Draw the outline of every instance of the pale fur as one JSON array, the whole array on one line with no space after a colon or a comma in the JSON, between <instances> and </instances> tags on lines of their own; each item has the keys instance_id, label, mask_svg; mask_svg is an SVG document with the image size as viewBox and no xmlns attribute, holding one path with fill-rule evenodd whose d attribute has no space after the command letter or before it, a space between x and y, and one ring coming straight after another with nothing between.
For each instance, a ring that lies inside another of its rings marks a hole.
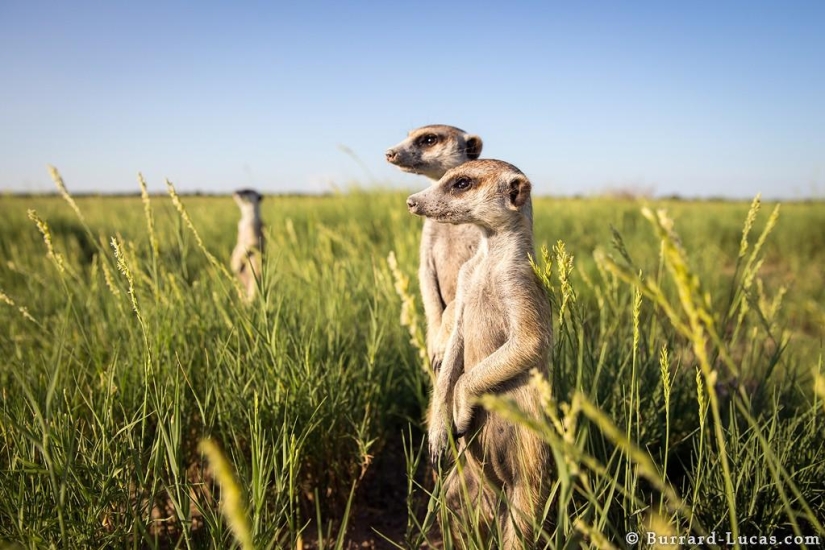
<instances>
[{"instance_id":1,"label":"pale fur","mask_svg":"<svg viewBox=\"0 0 825 550\"><path fill-rule=\"evenodd\" d=\"M533 251L532 212L529 180L516 167L502 161L482 160L469 162L447 172L437 185L408 198L409 211L441 222L475 225L483 235L477 252L460 270L455 307L455 321L441 369L438 374L430 406L429 443L432 461L439 461L447 449L450 430L458 435L463 468L453 468L444 484L449 507L457 512L480 510L488 528L497 520L503 534L503 548L516 548L533 539L532 523L539 518L548 485L549 459L547 448L531 430L507 421L474 405L476 397L491 393L512 399L528 416L537 417L541 414L539 390L529 382L533 368L546 377L552 338L551 308L547 297L527 258ZM503 493L510 509L502 509L497 496ZM452 527L455 539L462 540L458 521ZM468 183L466 191L456 187Z\"/></svg>"},{"instance_id":2,"label":"pale fur","mask_svg":"<svg viewBox=\"0 0 825 550\"><path fill-rule=\"evenodd\" d=\"M263 251L264 247L263 226L260 214L260 202L263 198L257 192L250 190L241 190L234 193L233 197L241 212L241 218L238 224L238 239L231 258L231 268L240 281L245 293L244 297L249 303L255 298L261 276Z\"/></svg>"},{"instance_id":3,"label":"pale fur","mask_svg":"<svg viewBox=\"0 0 825 550\"><path fill-rule=\"evenodd\" d=\"M467 225L459 226L441 223L428 219L424 222L420 250L419 281L427 324L426 338L427 350L431 365L437 370L441 364L452 326L452 303L455 298L458 274L461 267L476 251L480 238L480 233L477 228ZM424 175L431 179L434 185L448 170L479 157L483 145L481 138L454 127L445 125L429 125L410 131L407 138L386 152L387 160L404 171Z\"/></svg>"}]
</instances>

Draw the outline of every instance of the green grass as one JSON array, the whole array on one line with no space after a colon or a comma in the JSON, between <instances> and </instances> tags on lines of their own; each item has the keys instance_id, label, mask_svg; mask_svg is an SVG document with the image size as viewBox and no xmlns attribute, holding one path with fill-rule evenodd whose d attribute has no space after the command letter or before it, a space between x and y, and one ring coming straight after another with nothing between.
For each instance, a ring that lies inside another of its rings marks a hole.
<instances>
[{"instance_id":1,"label":"green grass","mask_svg":"<svg viewBox=\"0 0 825 550\"><path fill-rule=\"evenodd\" d=\"M409 477L397 482L407 489L410 514L402 548L438 539L439 494L423 481L420 432L431 381L401 320L401 302L387 258L393 252L415 298L420 220L407 214L401 193L355 191L328 197L268 197L262 205L268 239L263 288L257 303L246 308L225 268L234 243L237 212L229 197L181 197L182 206L206 249L167 196L151 198L151 225L140 198L76 198L79 215L60 197L3 197L0 225L0 285L2 422L0 426L0 540L25 546L223 548L251 538L255 547L295 547L301 542L341 548L358 494L376 459L403 439ZM542 541L555 546L624 545L627 531L685 534L732 531L745 535L819 535L825 542L825 433L823 397L814 397L814 372L823 373L821 340L825 323L825 204L782 204L778 223L757 251L756 244L774 205L763 205L739 259L747 203L667 202L650 205L666 208L680 240L654 217L646 220L636 202L537 198L534 202L536 242L553 250L537 260L554 307L555 343L546 419L526 419L552 446L556 473ZM27 212L48 225L53 255ZM520 419L511 405L490 399L484 405Z\"/></svg>"}]
</instances>

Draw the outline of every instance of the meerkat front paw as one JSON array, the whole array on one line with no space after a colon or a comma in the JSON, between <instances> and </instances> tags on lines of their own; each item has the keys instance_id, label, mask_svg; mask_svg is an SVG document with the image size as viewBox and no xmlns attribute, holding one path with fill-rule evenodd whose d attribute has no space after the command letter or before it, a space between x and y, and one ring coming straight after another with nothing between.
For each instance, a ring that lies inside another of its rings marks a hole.
<instances>
[{"instance_id":1,"label":"meerkat front paw","mask_svg":"<svg viewBox=\"0 0 825 550\"><path fill-rule=\"evenodd\" d=\"M441 364L444 360L444 350L440 348L437 343L437 338L433 336L434 337L427 338L427 357L430 361L430 368L437 373L441 368ZM430 328L427 332L430 333L434 331ZM437 335L437 328L436 333Z\"/></svg>"},{"instance_id":2,"label":"meerkat front paw","mask_svg":"<svg viewBox=\"0 0 825 550\"><path fill-rule=\"evenodd\" d=\"M428 433L430 457L431 464L437 468L442 459L448 446L448 430L440 423L430 427Z\"/></svg>"},{"instance_id":3,"label":"meerkat front paw","mask_svg":"<svg viewBox=\"0 0 825 550\"><path fill-rule=\"evenodd\" d=\"M472 419L475 402L474 397L467 391L466 384L466 379L463 374L457 381L454 389L453 398L453 420L455 429L456 437L460 437L464 435L469 428Z\"/></svg>"},{"instance_id":4,"label":"meerkat front paw","mask_svg":"<svg viewBox=\"0 0 825 550\"><path fill-rule=\"evenodd\" d=\"M429 360L431 369L434 373L438 373L440 370L443 362L444 354L443 350L436 350L429 353Z\"/></svg>"},{"instance_id":5,"label":"meerkat front paw","mask_svg":"<svg viewBox=\"0 0 825 550\"><path fill-rule=\"evenodd\" d=\"M442 364L453 328L455 324L455 302L450 302L442 313L440 321L434 323L429 327L428 334L427 348L431 366L436 373L439 370Z\"/></svg>"},{"instance_id":6,"label":"meerkat front paw","mask_svg":"<svg viewBox=\"0 0 825 550\"><path fill-rule=\"evenodd\" d=\"M436 468L443 458L449 443L449 429L452 425L452 420L450 417L450 410L449 406L441 405L433 405L428 434L429 447L431 464Z\"/></svg>"},{"instance_id":7,"label":"meerkat front paw","mask_svg":"<svg viewBox=\"0 0 825 550\"><path fill-rule=\"evenodd\" d=\"M442 324L438 332L438 336L430 349L430 363L435 373L438 372L442 365L444 357L445 357L450 335L450 329L451 325Z\"/></svg>"}]
</instances>

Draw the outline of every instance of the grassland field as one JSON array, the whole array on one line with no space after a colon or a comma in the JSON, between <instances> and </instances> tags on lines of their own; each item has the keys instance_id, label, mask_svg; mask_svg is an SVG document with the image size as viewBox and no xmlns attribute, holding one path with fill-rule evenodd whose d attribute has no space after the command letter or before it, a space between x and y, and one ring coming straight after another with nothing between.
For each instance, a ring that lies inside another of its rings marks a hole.
<instances>
[{"instance_id":1,"label":"grassland field","mask_svg":"<svg viewBox=\"0 0 825 550\"><path fill-rule=\"evenodd\" d=\"M168 197L0 197L0 542L28 548L226 548L342 548L362 542L379 547L453 547L453 540L437 526L448 514L424 462L422 427L431 381L419 350L424 322L416 281L421 220L407 213L402 192L354 190L324 197L267 197L261 205L267 245L261 292L255 304L245 306L227 269L239 214L230 197ZM648 201L536 197L534 201L537 272L543 275L553 309L555 339L545 416L534 425L552 447L556 477L539 546L628 548L626 533L794 537L799 546L825 544L825 368L822 363L825 328L825 202L785 203L762 239L775 205L712 201ZM367 496L400 490L400 526L363 525ZM488 399L483 405L525 423L509 403ZM372 472L382 460L398 463L389 475ZM220 456L226 459L230 477L218 475ZM469 546L482 545L467 524Z\"/></svg>"}]
</instances>

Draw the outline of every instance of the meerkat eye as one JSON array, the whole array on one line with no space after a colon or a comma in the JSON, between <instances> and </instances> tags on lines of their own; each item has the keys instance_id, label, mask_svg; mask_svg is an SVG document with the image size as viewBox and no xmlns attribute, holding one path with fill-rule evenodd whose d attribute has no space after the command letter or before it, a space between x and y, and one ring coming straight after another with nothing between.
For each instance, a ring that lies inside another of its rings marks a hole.
<instances>
[{"instance_id":1,"label":"meerkat eye","mask_svg":"<svg viewBox=\"0 0 825 550\"><path fill-rule=\"evenodd\" d=\"M424 146L432 146L438 143L438 136L434 134L429 134L422 136L419 141L419 145Z\"/></svg>"},{"instance_id":2,"label":"meerkat eye","mask_svg":"<svg viewBox=\"0 0 825 550\"><path fill-rule=\"evenodd\" d=\"M454 190L464 191L470 188L473 182L468 178L462 177L454 181L452 186Z\"/></svg>"}]
</instances>

